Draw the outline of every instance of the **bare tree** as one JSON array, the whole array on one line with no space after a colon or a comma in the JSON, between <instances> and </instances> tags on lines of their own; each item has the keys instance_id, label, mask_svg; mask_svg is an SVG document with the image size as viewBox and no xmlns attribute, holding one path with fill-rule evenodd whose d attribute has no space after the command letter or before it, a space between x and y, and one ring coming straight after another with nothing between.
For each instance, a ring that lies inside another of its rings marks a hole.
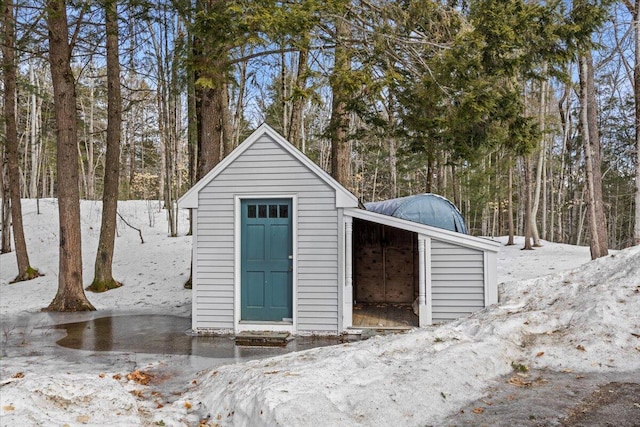
<instances>
[{"instance_id":1,"label":"bare tree","mask_svg":"<svg viewBox=\"0 0 640 427\"><path fill-rule=\"evenodd\" d=\"M345 187L349 188L349 167L350 149L348 133L349 127L349 113L347 109L347 102L349 98L349 93L346 82L348 73L350 69L350 54L346 45L350 33L348 25L342 18L338 17L335 24L336 38L334 69L331 81L331 85L333 97L330 125L331 145L331 175Z\"/></svg>"},{"instance_id":2,"label":"bare tree","mask_svg":"<svg viewBox=\"0 0 640 427\"><path fill-rule=\"evenodd\" d=\"M541 246L540 241L540 235L537 224L537 215L539 208L541 195L542 191L543 169L545 161L546 147L546 137L545 133L546 127L546 110L547 88L547 84L546 80L542 80L540 84L539 103L538 120L541 132L540 140L537 150L538 157L536 167L536 172L535 183L531 216L532 217L531 228L534 246ZM546 74L546 63L544 66Z\"/></svg>"},{"instance_id":3,"label":"bare tree","mask_svg":"<svg viewBox=\"0 0 640 427\"><path fill-rule=\"evenodd\" d=\"M16 117L17 69L15 59L15 28L13 12L13 0L6 0L2 9L2 18L4 30L2 48L3 58L4 90L4 111L6 131L6 151L10 199L11 203L11 215L14 241L18 270L18 274L14 281L30 280L40 275L37 270L30 266L23 226L20 193L20 182L18 140Z\"/></svg>"},{"instance_id":4,"label":"bare tree","mask_svg":"<svg viewBox=\"0 0 640 427\"><path fill-rule=\"evenodd\" d=\"M532 222L533 224L532 211L531 174L530 155L525 155L523 160L524 178L524 229L524 250L532 250L533 248L531 241L532 237Z\"/></svg>"},{"instance_id":5,"label":"bare tree","mask_svg":"<svg viewBox=\"0 0 640 427\"><path fill-rule=\"evenodd\" d=\"M122 102L120 84L120 69L119 58L117 0L105 0L106 53L107 67L107 88L108 94L106 139L107 143L105 161L102 216L99 242L95 262L95 274L93 282L88 289L98 293L122 286L113 277L112 268L114 249L117 213L119 182L119 167L122 114Z\"/></svg>"},{"instance_id":6,"label":"bare tree","mask_svg":"<svg viewBox=\"0 0 640 427\"><path fill-rule=\"evenodd\" d=\"M606 223L598 223L605 220L599 217L597 204L602 204L601 183L600 184L600 197L598 200L597 180L595 176L600 167L599 160L599 155L597 159L594 148L599 149L599 143L591 140L594 136L592 129L596 124L590 112L596 108L593 104L590 107L589 80L593 78L593 68L591 65L591 55L588 53L579 56L580 96L581 105L580 108L580 126L585 156L585 164L586 176L589 229L591 236L591 257L594 259L607 255L606 245L603 252L603 246L601 241L603 234L601 229L603 228L606 237Z\"/></svg>"},{"instance_id":7,"label":"bare tree","mask_svg":"<svg viewBox=\"0 0 640 427\"><path fill-rule=\"evenodd\" d=\"M507 210L508 232L508 240L507 245L514 245L514 240L515 230L513 217L514 213L513 206L513 162L510 155L509 163L508 176L508 191Z\"/></svg>"},{"instance_id":8,"label":"bare tree","mask_svg":"<svg viewBox=\"0 0 640 427\"><path fill-rule=\"evenodd\" d=\"M0 159L2 163L0 169L0 189L2 198L0 225L2 229L0 253L2 254L11 252L11 216L10 193L9 184L7 174L7 159L5 147L2 147L2 151L0 155Z\"/></svg>"},{"instance_id":9,"label":"bare tree","mask_svg":"<svg viewBox=\"0 0 640 427\"><path fill-rule=\"evenodd\" d=\"M297 71L292 95L291 110L291 116L287 133L287 139L302 151L304 147L303 138L303 109L307 98L305 93L306 89L308 69L308 55L309 57L308 40L300 50L298 54L298 60Z\"/></svg>"},{"instance_id":10,"label":"bare tree","mask_svg":"<svg viewBox=\"0 0 640 427\"><path fill-rule=\"evenodd\" d=\"M57 294L46 310L55 311L79 311L96 310L86 297L83 287L79 193L78 178L77 124L76 117L76 94L74 77L70 65L72 47L69 43L66 4L65 0L48 0L47 5L46 16L49 35L49 58L54 95L55 111L55 120L57 131L57 156L56 165L58 181L59 225L59 269Z\"/></svg>"},{"instance_id":11,"label":"bare tree","mask_svg":"<svg viewBox=\"0 0 640 427\"><path fill-rule=\"evenodd\" d=\"M635 136L636 152L635 201L634 224L634 230L633 237L635 245L640 245L640 1L625 0L625 4L632 15L632 30L634 42L634 55L633 82L635 109Z\"/></svg>"}]
</instances>

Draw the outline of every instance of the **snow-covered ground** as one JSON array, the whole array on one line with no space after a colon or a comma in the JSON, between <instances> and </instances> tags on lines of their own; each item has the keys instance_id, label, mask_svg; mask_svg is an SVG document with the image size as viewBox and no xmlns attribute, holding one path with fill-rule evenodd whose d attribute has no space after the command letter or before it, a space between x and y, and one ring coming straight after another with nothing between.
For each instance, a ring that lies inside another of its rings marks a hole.
<instances>
[{"instance_id":1,"label":"snow-covered ground","mask_svg":"<svg viewBox=\"0 0 640 427\"><path fill-rule=\"evenodd\" d=\"M113 352L106 354L71 349L81 355L73 363L51 356L56 352L36 349L29 342L56 341L43 335L57 333L43 327L61 320L87 318L81 313L59 317L39 313L54 297L57 284L57 213L55 200L40 200L41 215L37 215L35 201L25 200L23 206L31 263L46 275L28 282L8 284L16 274L15 254L0 255L0 317L2 324L0 371L0 425L124 425L304 425L436 425L468 403L481 397L487 386L498 377L525 367L578 372L628 372L637 377L640 369L640 246L589 263L589 248L547 243L533 251L522 251L521 239L516 246L502 246L498 258L500 304L455 322L398 335L378 336L365 341L325 347L237 364L218 363L200 372L186 370L178 379L184 383L178 395L162 396L153 382L144 384L144 372L160 372L177 359L161 354L144 356ZM113 275L125 285L103 294L87 294L97 309L114 314L129 312L187 316L190 312L190 292L181 288L189 273L190 237L167 238L166 218L156 203L121 202L118 209L131 225L141 228L145 243L141 244L137 232L119 222ZM85 283L90 282L99 231L100 202L82 202ZM187 231L186 216L181 217L181 236ZM129 376L136 368L143 372ZM14 350L22 344L24 352Z\"/></svg>"}]
</instances>

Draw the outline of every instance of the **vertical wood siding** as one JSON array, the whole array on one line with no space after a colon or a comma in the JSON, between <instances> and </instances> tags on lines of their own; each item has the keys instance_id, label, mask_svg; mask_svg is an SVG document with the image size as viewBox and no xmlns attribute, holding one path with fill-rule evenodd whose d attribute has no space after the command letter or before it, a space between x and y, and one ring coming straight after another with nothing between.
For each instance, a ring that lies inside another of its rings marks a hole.
<instances>
[{"instance_id":1,"label":"vertical wood siding","mask_svg":"<svg viewBox=\"0 0 640 427\"><path fill-rule=\"evenodd\" d=\"M299 331L338 331L338 217L335 205L335 191L266 135L258 140L205 187L199 193L199 206L197 210L198 232L196 246L197 256L197 293L194 297L197 313L197 328L211 328L234 329L234 197L238 195L263 195L294 194L298 197L297 215L298 253L294 258L297 262L297 306L293 309L297 318L297 326Z\"/></svg>"},{"instance_id":2,"label":"vertical wood siding","mask_svg":"<svg viewBox=\"0 0 640 427\"><path fill-rule=\"evenodd\" d=\"M483 252L433 239L431 252L432 256L431 263L433 304L433 322L439 322L453 320L467 315L484 307L484 267Z\"/></svg>"}]
</instances>

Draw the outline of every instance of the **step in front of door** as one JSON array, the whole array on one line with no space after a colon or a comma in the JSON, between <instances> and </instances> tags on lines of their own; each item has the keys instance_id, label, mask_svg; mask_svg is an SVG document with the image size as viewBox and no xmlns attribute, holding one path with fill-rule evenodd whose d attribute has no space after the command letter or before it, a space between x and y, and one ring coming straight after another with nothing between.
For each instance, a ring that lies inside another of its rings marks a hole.
<instances>
[{"instance_id":1,"label":"step in front of door","mask_svg":"<svg viewBox=\"0 0 640 427\"><path fill-rule=\"evenodd\" d=\"M235 340L235 344L238 346L250 346L273 347L285 347L290 340L290 332L258 331L245 331L247 332L242 332L236 335Z\"/></svg>"}]
</instances>

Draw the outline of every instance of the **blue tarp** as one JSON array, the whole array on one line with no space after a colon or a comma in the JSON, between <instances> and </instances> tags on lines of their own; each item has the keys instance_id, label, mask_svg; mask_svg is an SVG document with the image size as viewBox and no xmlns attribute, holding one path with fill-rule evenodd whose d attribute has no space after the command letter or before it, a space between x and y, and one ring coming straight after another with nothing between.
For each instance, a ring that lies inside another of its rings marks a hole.
<instances>
[{"instance_id":1,"label":"blue tarp","mask_svg":"<svg viewBox=\"0 0 640 427\"><path fill-rule=\"evenodd\" d=\"M449 230L458 232L468 234L464 220L460 212L453 203L441 196L429 193L425 193L401 198L393 199L377 202L366 203L365 208L370 211L395 217Z\"/></svg>"}]
</instances>

